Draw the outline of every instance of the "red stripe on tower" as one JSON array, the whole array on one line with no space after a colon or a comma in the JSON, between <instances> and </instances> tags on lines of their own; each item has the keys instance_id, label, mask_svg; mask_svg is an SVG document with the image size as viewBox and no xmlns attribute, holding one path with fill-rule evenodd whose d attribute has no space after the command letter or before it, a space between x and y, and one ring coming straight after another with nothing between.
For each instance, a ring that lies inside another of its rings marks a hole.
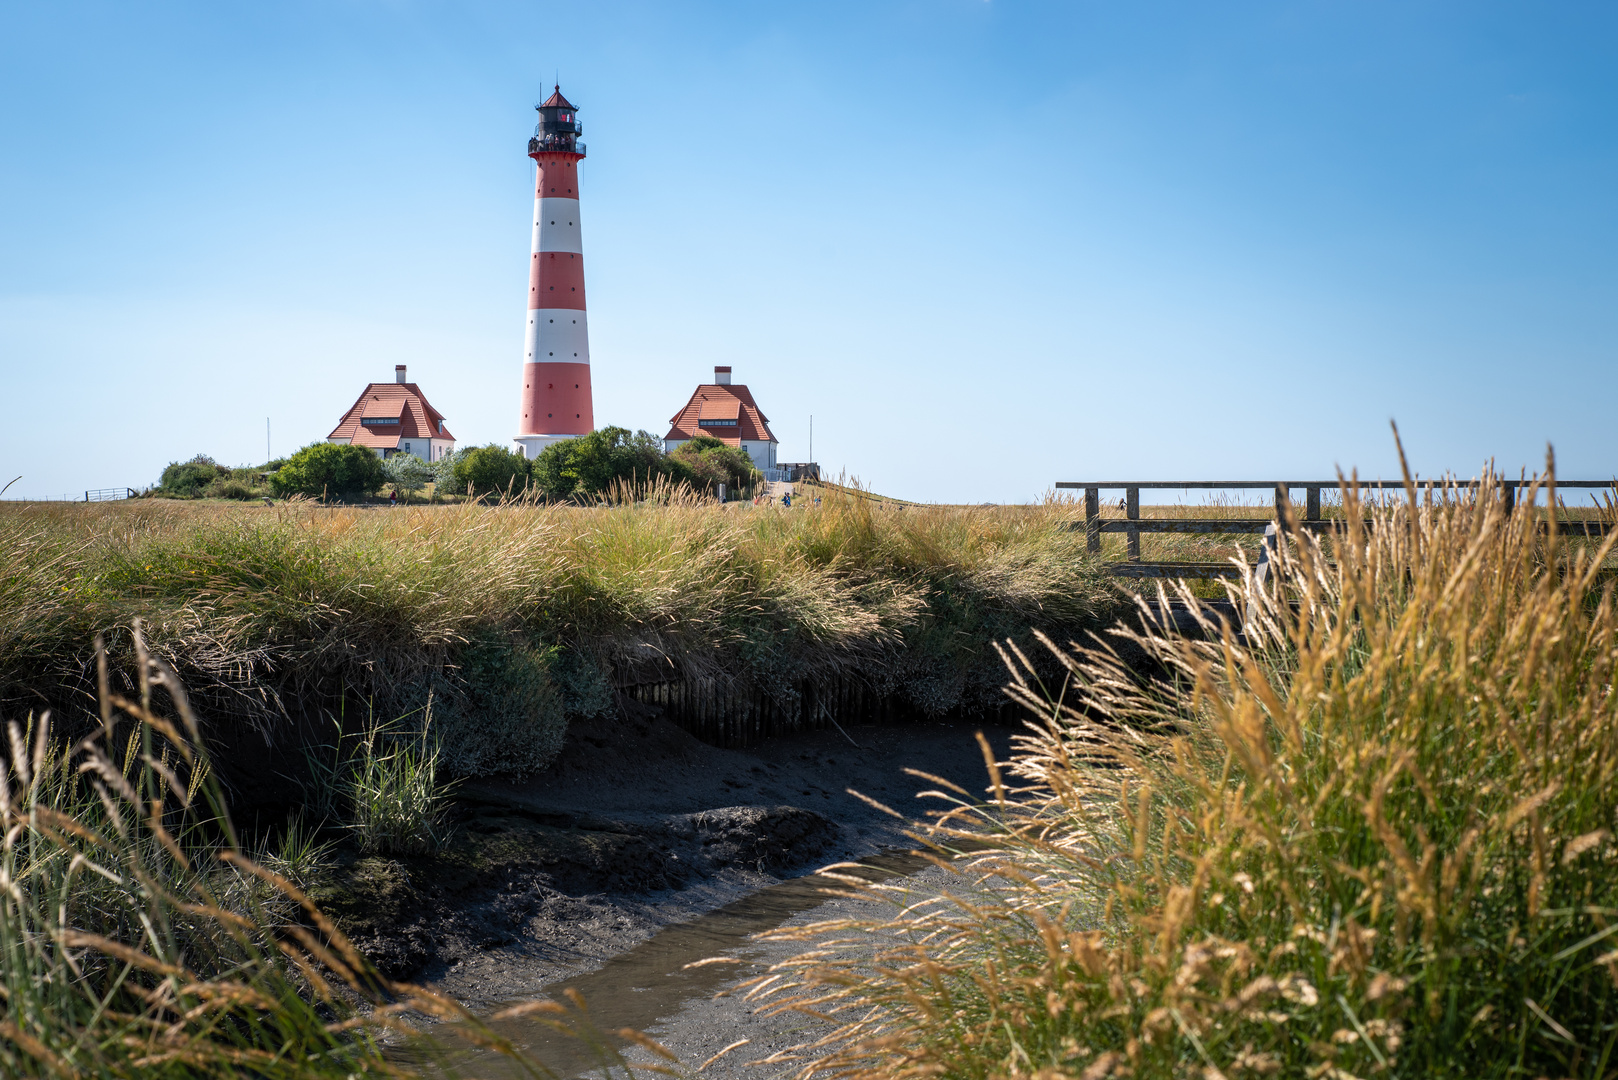
<instances>
[{"instance_id":1,"label":"red stripe on tower","mask_svg":"<svg viewBox=\"0 0 1618 1080\"><path fill-rule=\"evenodd\" d=\"M537 167L519 429L515 441L526 457L534 458L547 444L594 430L578 192L578 164L586 155L575 107L562 96L557 85L552 96L537 108L541 118L527 150Z\"/></svg>"}]
</instances>

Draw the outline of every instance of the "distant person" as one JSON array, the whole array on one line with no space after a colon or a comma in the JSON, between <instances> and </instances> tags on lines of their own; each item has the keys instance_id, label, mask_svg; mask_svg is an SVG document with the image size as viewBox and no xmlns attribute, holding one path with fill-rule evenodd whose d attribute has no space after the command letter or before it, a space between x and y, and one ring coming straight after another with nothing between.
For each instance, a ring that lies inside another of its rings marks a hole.
<instances>
[{"instance_id":1,"label":"distant person","mask_svg":"<svg viewBox=\"0 0 1618 1080\"><path fill-rule=\"evenodd\" d=\"M398 495L397 490L390 491L390 506L396 506L398 501Z\"/></svg>"}]
</instances>

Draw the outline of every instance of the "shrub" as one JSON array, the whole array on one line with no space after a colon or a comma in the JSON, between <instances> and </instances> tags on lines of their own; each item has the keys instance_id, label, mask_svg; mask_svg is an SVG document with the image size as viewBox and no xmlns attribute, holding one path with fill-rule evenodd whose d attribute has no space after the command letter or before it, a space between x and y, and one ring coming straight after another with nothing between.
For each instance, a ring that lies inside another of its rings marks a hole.
<instances>
[{"instance_id":1,"label":"shrub","mask_svg":"<svg viewBox=\"0 0 1618 1080\"><path fill-rule=\"evenodd\" d=\"M619 483L644 483L662 475L676 481L691 479L688 471L669 462L655 436L643 430L632 433L626 428L610 426L579 437L560 441L545 448L533 463L533 479L546 498L560 500L604 494Z\"/></svg>"},{"instance_id":2,"label":"shrub","mask_svg":"<svg viewBox=\"0 0 1618 1080\"><path fill-rule=\"evenodd\" d=\"M248 500L256 497L255 491L244 481L230 477L217 479L206 488L204 494L210 497L238 500Z\"/></svg>"},{"instance_id":3,"label":"shrub","mask_svg":"<svg viewBox=\"0 0 1618 1080\"><path fill-rule=\"evenodd\" d=\"M493 443L482 447L472 448L456 455L450 471L453 478L452 490L457 494L466 492L469 487L474 495L519 494L527 490L529 478L529 462L522 454Z\"/></svg>"},{"instance_id":4,"label":"shrub","mask_svg":"<svg viewBox=\"0 0 1618 1080\"><path fill-rule=\"evenodd\" d=\"M429 464L413 454L395 454L384 462L384 473L395 490L408 495L421 490L434 478L434 470Z\"/></svg>"},{"instance_id":5,"label":"shrub","mask_svg":"<svg viewBox=\"0 0 1618 1080\"><path fill-rule=\"evenodd\" d=\"M1060 649L1072 679L1053 701L1025 672L1015 691L1036 719L986 805L964 793L934 836L943 847L982 846L954 890L860 934L892 946L806 954L786 967L808 982L797 1006L850 1019L820 1069L852 1077L1217 1076L1610 1076L1617 1031L1618 805L1618 612L1601 566L1618 536L1593 553L1544 533L1530 494L1507 513L1499 485L1488 478L1474 491L1408 491L1409 505L1369 511L1345 488L1346 533L1330 545L1296 530L1273 583L1249 575L1233 589L1244 631L1204 622L1207 639L1182 637L1171 620L1125 635L1164 676L1148 682L1102 646ZM857 929L843 921L794 935L815 940Z\"/></svg>"},{"instance_id":6,"label":"shrub","mask_svg":"<svg viewBox=\"0 0 1618 1080\"><path fill-rule=\"evenodd\" d=\"M379 490L386 480L382 461L375 452L363 446L320 442L299 449L269 480L276 494L283 497L296 494L351 497L371 494Z\"/></svg>"},{"instance_id":7,"label":"shrub","mask_svg":"<svg viewBox=\"0 0 1618 1080\"><path fill-rule=\"evenodd\" d=\"M750 487L760 479L760 475L751 458L745 451L737 447L731 447L711 436L699 436L680 444L670 455L671 461L688 469L690 482L700 489L711 490L721 483L727 484L732 492L739 492Z\"/></svg>"},{"instance_id":8,"label":"shrub","mask_svg":"<svg viewBox=\"0 0 1618 1080\"><path fill-rule=\"evenodd\" d=\"M460 775L526 774L546 768L560 752L567 728L568 696L552 677L552 668L560 666L571 676L574 664L557 665L557 649L537 649L518 643L488 637L468 643L457 656L459 670L451 693L440 698L438 733L446 771Z\"/></svg>"},{"instance_id":9,"label":"shrub","mask_svg":"<svg viewBox=\"0 0 1618 1080\"><path fill-rule=\"evenodd\" d=\"M200 454L185 462L173 462L163 470L158 487L160 493L174 497L189 498L200 497L208 486L223 477L229 477L230 470L217 464L210 456Z\"/></svg>"}]
</instances>

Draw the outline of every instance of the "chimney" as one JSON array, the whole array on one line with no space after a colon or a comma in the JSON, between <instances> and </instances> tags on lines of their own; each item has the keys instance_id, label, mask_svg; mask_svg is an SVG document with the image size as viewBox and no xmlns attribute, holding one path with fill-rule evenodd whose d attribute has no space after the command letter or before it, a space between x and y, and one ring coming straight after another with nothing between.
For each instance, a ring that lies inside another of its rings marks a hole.
<instances>
[{"instance_id":1,"label":"chimney","mask_svg":"<svg viewBox=\"0 0 1618 1080\"><path fill-rule=\"evenodd\" d=\"M407 382L406 371L406 365L400 364L395 367L395 381L399 384L403 384Z\"/></svg>"},{"instance_id":2,"label":"chimney","mask_svg":"<svg viewBox=\"0 0 1618 1080\"><path fill-rule=\"evenodd\" d=\"M732 368L728 366L716 366L714 370L715 376L715 384L720 385L730 385Z\"/></svg>"}]
</instances>

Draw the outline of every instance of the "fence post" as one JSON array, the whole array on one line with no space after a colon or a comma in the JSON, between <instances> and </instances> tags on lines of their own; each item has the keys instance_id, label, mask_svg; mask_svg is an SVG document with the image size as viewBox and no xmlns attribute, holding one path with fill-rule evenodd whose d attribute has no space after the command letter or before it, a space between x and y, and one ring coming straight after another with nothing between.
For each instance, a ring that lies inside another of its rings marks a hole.
<instances>
[{"instance_id":1,"label":"fence post","mask_svg":"<svg viewBox=\"0 0 1618 1080\"><path fill-rule=\"evenodd\" d=\"M1285 511L1285 506L1289 492L1288 485L1279 483L1275 487L1274 499L1276 520L1284 527L1286 522Z\"/></svg>"},{"instance_id":2,"label":"fence post","mask_svg":"<svg viewBox=\"0 0 1618 1080\"><path fill-rule=\"evenodd\" d=\"M1317 485L1307 486L1306 520L1317 521L1321 519L1321 487Z\"/></svg>"},{"instance_id":3,"label":"fence post","mask_svg":"<svg viewBox=\"0 0 1618 1080\"><path fill-rule=\"evenodd\" d=\"M1099 553L1101 549L1099 525L1099 487L1086 487L1085 494L1086 548L1089 553Z\"/></svg>"},{"instance_id":4,"label":"fence post","mask_svg":"<svg viewBox=\"0 0 1618 1080\"><path fill-rule=\"evenodd\" d=\"M1516 498L1517 486L1517 481L1507 480L1504 483L1504 508L1507 515L1511 514L1514 510Z\"/></svg>"},{"instance_id":5,"label":"fence post","mask_svg":"<svg viewBox=\"0 0 1618 1080\"><path fill-rule=\"evenodd\" d=\"M1126 492L1126 517L1131 520L1136 520L1140 519L1139 506L1139 487L1127 487ZM1140 562L1140 534L1138 528L1130 527L1127 532L1128 556L1130 562Z\"/></svg>"}]
</instances>

